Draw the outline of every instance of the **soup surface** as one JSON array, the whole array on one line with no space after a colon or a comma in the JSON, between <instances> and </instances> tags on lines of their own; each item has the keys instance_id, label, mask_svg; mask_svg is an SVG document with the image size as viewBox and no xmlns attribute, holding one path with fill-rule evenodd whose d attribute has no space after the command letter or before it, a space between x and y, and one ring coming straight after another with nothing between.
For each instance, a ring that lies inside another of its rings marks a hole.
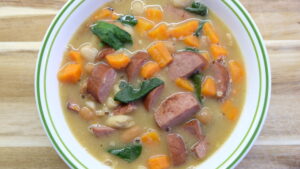
<instances>
[{"instance_id":1,"label":"soup surface","mask_svg":"<svg viewBox=\"0 0 300 169\"><path fill-rule=\"evenodd\" d=\"M246 76L243 60L238 44L225 24L204 5L187 0L113 0L103 6L84 22L73 37L64 56L58 76L60 83L61 101L68 124L78 141L98 160L116 169L138 169L193 168L205 160L219 148L226 140L234 128L244 104Z\"/></svg>"}]
</instances>

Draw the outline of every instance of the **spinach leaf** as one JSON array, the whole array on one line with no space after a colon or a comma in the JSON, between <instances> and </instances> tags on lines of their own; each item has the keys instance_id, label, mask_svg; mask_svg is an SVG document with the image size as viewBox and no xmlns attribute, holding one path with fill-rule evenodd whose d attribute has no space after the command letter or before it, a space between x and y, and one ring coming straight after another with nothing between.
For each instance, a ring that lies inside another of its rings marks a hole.
<instances>
[{"instance_id":1,"label":"spinach leaf","mask_svg":"<svg viewBox=\"0 0 300 169\"><path fill-rule=\"evenodd\" d=\"M134 143L136 144L130 144L122 148L117 148L109 149L108 152L128 162L132 162L133 161L139 157L142 151L142 145L138 143Z\"/></svg>"},{"instance_id":2,"label":"spinach leaf","mask_svg":"<svg viewBox=\"0 0 300 169\"><path fill-rule=\"evenodd\" d=\"M199 2L195 2L195 0L190 7L186 7L185 10L192 13L197 14L201 16L206 16L208 12L208 10L207 6L206 6L203 4Z\"/></svg>"},{"instance_id":3,"label":"spinach leaf","mask_svg":"<svg viewBox=\"0 0 300 169\"><path fill-rule=\"evenodd\" d=\"M138 21L134 16L128 15L124 15L122 16L117 20L124 24L130 25L131 26L135 26L136 25Z\"/></svg>"},{"instance_id":4,"label":"spinach leaf","mask_svg":"<svg viewBox=\"0 0 300 169\"><path fill-rule=\"evenodd\" d=\"M208 20L202 20L202 22L201 20L197 29L194 34L195 36L200 37L202 32L203 27L206 22L208 22Z\"/></svg>"},{"instance_id":5,"label":"spinach leaf","mask_svg":"<svg viewBox=\"0 0 300 169\"><path fill-rule=\"evenodd\" d=\"M202 54L200 53L206 53L208 52L204 50L200 50L196 48L191 47L187 47L185 48L177 51L179 52L190 51L191 52L198 53Z\"/></svg>"},{"instance_id":6,"label":"spinach leaf","mask_svg":"<svg viewBox=\"0 0 300 169\"><path fill-rule=\"evenodd\" d=\"M127 32L121 29L115 25L102 21L98 21L93 25L91 27L91 31L96 35L97 35L102 42L110 46L116 50L117 50L124 47L126 43L127 44L132 44L132 39L131 35Z\"/></svg>"},{"instance_id":7,"label":"spinach leaf","mask_svg":"<svg viewBox=\"0 0 300 169\"><path fill-rule=\"evenodd\" d=\"M121 90L115 95L114 100L124 103L127 103L135 101L140 99L147 95L150 92L157 87L165 83L161 80L157 78L151 78L153 79L143 81L140 86L139 88L135 88L131 85L128 83L124 81L121 82L119 86Z\"/></svg>"},{"instance_id":8,"label":"spinach leaf","mask_svg":"<svg viewBox=\"0 0 300 169\"><path fill-rule=\"evenodd\" d=\"M201 52L200 51L199 49L190 47L188 47L182 50L183 51L189 51L197 53Z\"/></svg>"},{"instance_id":9,"label":"spinach leaf","mask_svg":"<svg viewBox=\"0 0 300 169\"><path fill-rule=\"evenodd\" d=\"M201 73L197 73L193 75L190 78L193 83L195 90L195 91L197 98L202 105L203 103L203 99L201 93L201 87L203 75Z\"/></svg>"}]
</instances>

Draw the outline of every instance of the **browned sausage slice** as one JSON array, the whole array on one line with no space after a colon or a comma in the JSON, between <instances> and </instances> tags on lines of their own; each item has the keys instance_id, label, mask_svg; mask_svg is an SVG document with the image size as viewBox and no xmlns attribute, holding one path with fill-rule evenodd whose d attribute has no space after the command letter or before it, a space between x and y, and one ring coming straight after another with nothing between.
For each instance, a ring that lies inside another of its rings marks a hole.
<instances>
[{"instance_id":1,"label":"browned sausage slice","mask_svg":"<svg viewBox=\"0 0 300 169\"><path fill-rule=\"evenodd\" d=\"M101 50L99 54L95 57L95 61L93 62L99 62L108 55L113 53L116 51L112 48L105 48Z\"/></svg>"},{"instance_id":2,"label":"browned sausage slice","mask_svg":"<svg viewBox=\"0 0 300 169\"><path fill-rule=\"evenodd\" d=\"M221 63L217 62L216 62L212 64L211 69L213 73L213 78L214 76L217 86L217 98L222 98L226 96L228 90L229 84L229 75L228 71Z\"/></svg>"},{"instance_id":3,"label":"browned sausage slice","mask_svg":"<svg viewBox=\"0 0 300 169\"><path fill-rule=\"evenodd\" d=\"M168 148L170 152L172 161L174 166L177 166L182 164L186 162L187 155L187 151L186 150L185 145L181 136L177 134L173 133L167 135L167 140Z\"/></svg>"},{"instance_id":4,"label":"browned sausage slice","mask_svg":"<svg viewBox=\"0 0 300 169\"><path fill-rule=\"evenodd\" d=\"M160 128L165 129L169 128L182 123L191 118L194 114L200 110L200 106L197 100L193 95L192 93L184 92L179 92L181 93L176 93L170 96L163 101L160 105L158 109L154 114L154 119L155 117L156 122Z\"/></svg>"},{"instance_id":5,"label":"browned sausage slice","mask_svg":"<svg viewBox=\"0 0 300 169\"><path fill-rule=\"evenodd\" d=\"M127 75L129 83L130 82L131 82L136 79L138 75L140 72L141 67L143 66L148 59L149 57L148 53L144 52L139 52L135 54L131 59L131 61L128 66L126 70Z\"/></svg>"},{"instance_id":6,"label":"browned sausage slice","mask_svg":"<svg viewBox=\"0 0 300 169\"><path fill-rule=\"evenodd\" d=\"M196 155L199 159L202 159L206 156L208 148L208 145L206 140L202 140L198 142L192 147L192 150Z\"/></svg>"},{"instance_id":7,"label":"browned sausage slice","mask_svg":"<svg viewBox=\"0 0 300 169\"><path fill-rule=\"evenodd\" d=\"M197 119L193 119L187 122L183 125L183 128L192 135L196 137L199 140L203 140L205 138L202 131L200 124L200 123Z\"/></svg>"},{"instance_id":8,"label":"browned sausage slice","mask_svg":"<svg viewBox=\"0 0 300 169\"><path fill-rule=\"evenodd\" d=\"M113 114L116 115L123 115L128 114L132 112L137 109L137 106L133 103L128 103L130 104L121 105L117 107L117 108L113 110Z\"/></svg>"},{"instance_id":9,"label":"browned sausage slice","mask_svg":"<svg viewBox=\"0 0 300 169\"><path fill-rule=\"evenodd\" d=\"M109 127L102 125L94 124L96 125L91 125L89 128L96 137L98 137L107 136L107 135L111 134L116 131L116 130L110 127Z\"/></svg>"},{"instance_id":10,"label":"browned sausage slice","mask_svg":"<svg viewBox=\"0 0 300 169\"><path fill-rule=\"evenodd\" d=\"M180 77L187 77L194 73L195 71L200 70L207 66L208 63L205 58L201 55L197 53L188 51L183 51L185 52L178 52L174 54L173 55L173 61L169 66L168 72L169 76L172 80L175 80Z\"/></svg>"},{"instance_id":11,"label":"browned sausage slice","mask_svg":"<svg viewBox=\"0 0 300 169\"><path fill-rule=\"evenodd\" d=\"M164 87L164 85L161 85L159 86L150 92L146 97L143 103L144 103L144 106L147 111L149 111L153 109L153 107L157 102L159 98L163 91Z\"/></svg>"},{"instance_id":12,"label":"browned sausage slice","mask_svg":"<svg viewBox=\"0 0 300 169\"><path fill-rule=\"evenodd\" d=\"M105 102L110 93L117 76L117 74L115 70L109 66L101 63L95 66L89 78L88 79L87 88L87 92L91 94L98 102L103 103Z\"/></svg>"}]
</instances>

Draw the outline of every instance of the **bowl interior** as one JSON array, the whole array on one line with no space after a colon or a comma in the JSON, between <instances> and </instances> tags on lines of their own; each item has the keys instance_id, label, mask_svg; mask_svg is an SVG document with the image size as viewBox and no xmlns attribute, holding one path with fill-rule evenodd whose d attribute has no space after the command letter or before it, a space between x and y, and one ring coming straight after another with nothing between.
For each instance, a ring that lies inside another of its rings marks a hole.
<instances>
[{"instance_id":1,"label":"bowl interior","mask_svg":"<svg viewBox=\"0 0 300 169\"><path fill-rule=\"evenodd\" d=\"M59 92L59 84L57 80L56 75L59 69L63 54L72 36L80 25L96 10L108 0L97 1L99 0L91 0L87 1L75 1L68 2L53 22L47 34L41 49L37 65L36 76L36 99L42 122L47 133L54 146L60 155L71 168L109 168L101 163L88 153L77 141L70 130L68 126L61 108ZM198 167L201 168L221 168L234 167L249 149L257 135L264 120L269 98L270 82L268 60L264 54L265 47L261 45L261 38L259 34L257 35L256 28L248 17L243 8L238 2L204 0L204 2L210 9L216 13L231 30L238 43L243 55L246 67L247 77L247 87L245 103L241 116L236 126L231 135L223 145L207 160Z\"/></svg>"}]
</instances>

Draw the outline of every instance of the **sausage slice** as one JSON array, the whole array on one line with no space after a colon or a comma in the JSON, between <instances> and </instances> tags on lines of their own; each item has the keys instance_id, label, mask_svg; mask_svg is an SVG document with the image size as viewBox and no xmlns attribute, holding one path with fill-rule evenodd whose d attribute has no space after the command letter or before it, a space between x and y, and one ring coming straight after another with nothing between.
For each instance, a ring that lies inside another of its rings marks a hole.
<instances>
[{"instance_id":1,"label":"sausage slice","mask_svg":"<svg viewBox=\"0 0 300 169\"><path fill-rule=\"evenodd\" d=\"M201 55L197 53L188 51L183 51L185 52L178 52L174 54L173 55L173 61L169 66L168 72L169 76L172 80L175 80L180 77L187 77L193 74L195 71L200 70L207 66L208 63L206 59Z\"/></svg>"},{"instance_id":2,"label":"sausage slice","mask_svg":"<svg viewBox=\"0 0 300 169\"><path fill-rule=\"evenodd\" d=\"M89 128L93 134L97 137L100 137L109 135L116 131L117 130L110 127L104 126L105 125L94 124L96 125L91 125Z\"/></svg>"},{"instance_id":3,"label":"sausage slice","mask_svg":"<svg viewBox=\"0 0 300 169\"><path fill-rule=\"evenodd\" d=\"M146 97L143 103L144 103L144 106L147 111L149 111L153 109L153 107L157 102L157 101L162 93L164 88L164 85L161 85L159 86L150 92Z\"/></svg>"},{"instance_id":4,"label":"sausage slice","mask_svg":"<svg viewBox=\"0 0 300 169\"><path fill-rule=\"evenodd\" d=\"M206 140L202 140L198 142L192 147L192 151L196 154L197 158L202 159L206 156L208 148L208 145Z\"/></svg>"},{"instance_id":5,"label":"sausage slice","mask_svg":"<svg viewBox=\"0 0 300 169\"><path fill-rule=\"evenodd\" d=\"M160 105L158 109L154 114L154 119L155 117L156 122L160 128L165 129L169 128L182 123L191 118L194 114L200 110L200 106L197 100L193 95L192 93L184 92L180 92L172 95L165 99Z\"/></svg>"},{"instance_id":6,"label":"sausage slice","mask_svg":"<svg viewBox=\"0 0 300 169\"><path fill-rule=\"evenodd\" d=\"M221 98L220 99L226 96L229 86L229 75L228 71L222 64L218 62L214 62L211 67L211 69L213 73L213 77L215 78L217 86L217 98Z\"/></svg>"},{"instance_id":7,"label":"sausage slice","mask_svg":"<svg viewBox=\"0 0 300 169\"><path fill-rule=\"evenodd\" d=\"M123 115L128 114L132 112L137 109L137 106L133 103L128 103L130 104L121 105L117 107L117 108L113 110L113 114L116 115Z\"/></svg>"},{"instance_id":8,"label":"sausage slice","mask_svg":"<svg viewBox=\"0 0 300 169\"><path fill-rule=\"evenodd\" d=\"M100 53L95 57L95 61L93 62L99 62L108 55L113 53L116 51L112 48L105 48L103 49L102 49Z\"/></svg>"},{"instance_id":9,"label":"sausage slice","mask_svg":"<svg viewBox=\"0 0 300 169\"><path fill-rule=\"evenodd\" d=\"M114 84L117 76L117 74L115 70L109 66L101 63L95 66L89 78L88 79L87 88L87 92L91 94L99 103L104 103L109 95Z\"/></svg>"},{"instance_id":10,"label":"sausage slice","mask_svg":"<svg viewBox=\"0 0 300 169\"><path fill-rule=\"evenodd\" d=\"M186 162L187 156L187 152L185 146L185 145L181 136L177 134L173 133L167 135L167 140L168 148L170 152L172 161L174 166L177 166L182 164Z\"/></svg>"},{"instance_id":11,"label":"sausage slice","mask_svg":"<svg viewBox=\"0 0 300 169\"><path fill-rule=\"evenodd\" d=\"M138 75L140 72L141 67L145 64L149 57L149 54L145 52L139 52L135 54L131 59L131 61L128 66L126 70L127 75L129 83L130 82L131 82L136 79Z\"/></svg>"},{"instance_id":12,"label":"sausage slice","mask_svg":"<svg viewBox=\"0 0 300 169\"><path fill-rule=\"evenodd\" d=\"M196 137L199 140L203 140L205 138L202 131L200 124L200 123L197 119L193 119L187 122L183 125L183 128L192 135Z\"/></svg>"}]
</instances>

